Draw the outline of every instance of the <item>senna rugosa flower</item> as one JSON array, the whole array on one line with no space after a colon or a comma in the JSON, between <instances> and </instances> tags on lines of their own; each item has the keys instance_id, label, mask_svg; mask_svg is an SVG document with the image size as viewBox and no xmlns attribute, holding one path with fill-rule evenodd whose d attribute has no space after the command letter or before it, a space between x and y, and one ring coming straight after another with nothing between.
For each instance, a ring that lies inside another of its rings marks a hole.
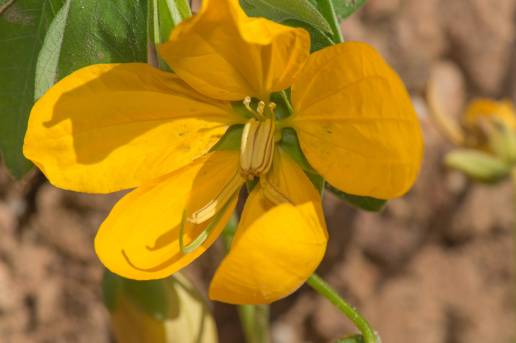
<instances>
[{"instance_id":1,"label":"senna rugosa flower","mask_svg":"<svg viewBox=\"0 0 516 343\"><path fill-rule=\"evenodd\" d=\"M387 199L403 195L415 181L422 156L422 139L417 119L406 90L399 78L374 49L363 43L342 43L311 54L309 34L302 29L284 26L265 19L247 17L235 0L205 0L201 12L179 25L158 51L175 73L164 72L143 64L92 65L79 70L57 83L34 105L30 118L23 151L57 187L83 192L102 193L135 188L118 202L100 228L95 240L96 253L104 265L113 272L132 279L153 279L165 277L185 267L201 254L217 239L235 208L240 188L250 179L258 182L247 200L230 250L213 277L209 292L211 298L231 303L268 303L292 293L312 274L324 256L328 236L319 193L299 166L280 146L282 129L291 127L296 131L302 150L311 166L334 187L348 193ZM230 126L244 124L239 150L211 150ZM291 88L292 115L279 119L270 94ZM246 113L234 110L235 104L240 104Z\"/></svg>"}]
</instances>

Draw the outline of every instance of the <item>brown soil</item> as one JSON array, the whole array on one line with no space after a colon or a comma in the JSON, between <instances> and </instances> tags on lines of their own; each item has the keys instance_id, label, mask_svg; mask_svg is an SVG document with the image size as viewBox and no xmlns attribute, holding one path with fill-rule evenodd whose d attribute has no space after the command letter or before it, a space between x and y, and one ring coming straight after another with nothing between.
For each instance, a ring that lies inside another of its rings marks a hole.
<instances>
[{"instance_id":1,"label":"brown soil","mask_svg":"<svg viewBox=\"0 0 516 343\"><path fill-rule=\"evenodd\" d=\"M424 92L429 78L438 78L450 88L449 115L456 116L467 99L480 95L516 99L516 0L369 0L368 5L343 25L346 38L370 42L379 49L400 74L409 87L421 118L426 141L426 155L421 175L414 189L403 199L391 201L380 215L357 211L327 193L325 203L331 239L327 255L318 271L372 322L386 343L509 343L514 329L514 317L511 309L513 258L511 227L511 187L509 182L490 187L471 183L459 174L445 170L441 164L442 157L451 147L433 126L426 114ZM96 229L120 195L100 196L85 195L58 190L48 185L37 172L16 183L0 169L0 342L110 342L109 316L101 303L100 286L102 268L93 253L92 242ZM355 330L328 302L318 297L306 286L299 291L272 306L272 334L274 343L327 342ZM222 304L213 304L222 343L243 342L234 307ZM217 246L187 270L200 289L206 289L215 264L221 255L221 248Z\"/></svg>"}]
</instances>

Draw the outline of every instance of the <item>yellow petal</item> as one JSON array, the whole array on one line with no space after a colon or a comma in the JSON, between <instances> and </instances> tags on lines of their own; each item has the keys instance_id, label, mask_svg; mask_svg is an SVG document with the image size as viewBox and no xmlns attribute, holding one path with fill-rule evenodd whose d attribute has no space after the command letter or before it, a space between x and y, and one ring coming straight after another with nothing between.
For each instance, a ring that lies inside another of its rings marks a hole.
<instances>
[{"instance_id":1,"label":"yellow petal","mask_svg":"<svg viewBox=\"0 0 516 343\"><path fill-rule=\"evenodd\" d=\"M211 283L209 294L212 299L234 304L253 304L270 303L290 294L302 285L318 266L325 253L327 238L327 233L321 206L319 194L299 167L285 155L275 159L269 181L293 203L273 204L265 195L262 187L258 185L247 200L238 229L230 250L218 269Z\"/></svg>"},{"instance_id":2,"label":"yellow petal","mask_svg":"<svg viewBox=\"0 0 516 343\"><path fill-rule=\"evenodd\" d=\"M110 64L85 67L65 78L49 90L35 105L31 113L25 139L24 154L40 168L52 184L62 188L85 192L104 193L133 187L186 165L199 156L205 153L215 144L231 123L239 120L232 112L228 103L208 99L195 91L173 74L160 71L145 64Z\"/></svg>"},{"instance_id":3,"label":"yellow petal","mask_svg":"<svg viewBox=\"0 0 516 343\"><path fill-rule=\"evenodd\" d=\"M467 127L474 128L478 126L480 120L491 118L495 118L503 122L508 127L512 129L516 129L516 122L515 111L510 101L497 101L489 99L476 99L470 103L466 111L464 118L464 123Z\"/></svg>"},{"instance_id":4,"label":"yellow petal","mask_svg":"<svg viewBox=\"0 0 516 343\"><path fill-rule=\"evenodd\" d=\"M179 227L185 210L186 217L207 203L218 194L238 169L238 152L223 151L211 153L199 159L187 166L133 191L120 200L100 228L95 239L95 249L99 258L106 267L114 273L130 279L156 279L168 276L184 267L205 251L216 239L229 219L236 204L236 196L232 199L222 218L209 235L206 241L194 251L186 254L182 253L179 246ZM185 239L187 244L194 240L207 226L207 222L196 226L189 223L185 224Z\"/></svg>"},{"instance_id":5,"label":"yellow petal","mask_svg":"<svg viewBox=\"0 0 516 343\"><path fill-rule=\"evenodd\" d=\"M295 113L290 123L297 131L301 147L309 162L329 183L343 191L353 194L388 199L402 195L411 187L419 171L423 152L422 137L418 120L404 85L397 75L374 49L363 43L350 42L341 44L321 50L312 55L292 87L292 100Z\"/></svg>"},{"instance_id":6,"label":"yellow petal","mask_svg":"<svg viewBox=\"0 0 516 343\"><path fill-rule=\"evenodd\" d=\"M308 33L302 29L284 26L262 18L248 18L239 5L238 0L205 0L199 14L181 24L173 31L170 41L160 46L160 54L177 74L199 92L214 98L228 100L240 100L247 96L257 97L266 100L270 92L281 90L290 86L294 77L308 57L310 44Z\"/></svg>"}]
</instances>

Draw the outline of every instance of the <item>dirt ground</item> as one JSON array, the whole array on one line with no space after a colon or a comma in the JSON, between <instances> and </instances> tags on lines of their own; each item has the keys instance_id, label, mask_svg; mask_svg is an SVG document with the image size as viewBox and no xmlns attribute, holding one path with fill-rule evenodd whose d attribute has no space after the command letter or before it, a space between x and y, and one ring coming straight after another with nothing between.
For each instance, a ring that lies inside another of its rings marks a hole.
<instances>
[{"instance_id":1,"label":"dirt ground","mask_svg":"<svg viewBox=\"0 0 516 343\"><path fill-rule=\"evenodd\" d=\"M511 308L513 268L511 194L511 184L504 183L491 187L473 184L460 175L442 168L441 159L451 147L436 129L426 114L425 91L429 79L437 79L448 88L449 116L458 116L466 101L476 96L516 99L516 0L370 0L365 8L342 26L347 40L367 41L379 49L400 74L408 86L421 117L426 143L426 154L422 172L413 190L403 198L390 202L380 215L357 211L326 193L325 204L331 238L327 255L318 271L372 322L385 343L509 343L515 325ZM53 188L36 172L16 183L0 168L0 342L110 342L109 317L101 302L100 286L103 269L93 253L92 242L96 229L120 195L98 196L71 193ZM274 343L311 342L327 342L355 330L331 305L304 286L296 293L272 306L272 335ZM213 304L221 343L243 342L234 307L222 304ZM186 271L199 288L205 290L221 252L220 246L216 246Z\"/></svg>"}]
</instances>

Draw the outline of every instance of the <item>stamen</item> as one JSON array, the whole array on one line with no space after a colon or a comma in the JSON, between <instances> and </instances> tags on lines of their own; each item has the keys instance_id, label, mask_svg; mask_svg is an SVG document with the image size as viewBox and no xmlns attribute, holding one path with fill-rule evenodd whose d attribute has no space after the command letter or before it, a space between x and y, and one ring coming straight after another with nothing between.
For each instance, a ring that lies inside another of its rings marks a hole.
<instances>
[{"instance_id":1,"label":"stamen","mask_svg":"<svg viewBox=\"0 0 516 343\"><path fill-rule=\"evenodd\" d=\"M275 104L277 103L272 102L271 101L268 105L270 111L272 115L272 118L275 119L275 110L277 105Z\"/></svg>"},{"instance_id":2,"label":"stamen","mask_svg":"<svg viewBox=\"0 0 516 343\"><path fill-rule=\"evenodd\" d=\"M263 190L265 197L272 202L277 205L279 205L283 203L288 203L292 204L294 203L275 186L271 183L269 182L265 176L262 177L260 177L260 184Z\"/></svg>"},{"instance_id":3,"label":"stamen","mask_svg":"<svg viewBox=\"0 0 516 343\"><path fill-rule=\"evenodd\" d=\"M254 111L250 106L252 99L251 101L251 97L247 96L246 96L243 101L243 103L247 110L251 112L252 113L254 113Z\"/></svg>"},{"instance_id":4,"label":"stamen","mask_svg":"<svg viewBox=\"0 0 516 343\"><path fill-rule=\"evenodd\" d=\"M209 236L211 232L218 224L223 216L226 212L229 205L233 199L236 194L235 192L232 197L227 200L227 201L217 214L213 218L213 219L201 233L186 246L184 244L184 233L185 219L186 215L184 211L183 213L182 220L180 224L179 233L179 243L180 249L183 254L186 254L194 251L206 241Z\"/></svg>"},{"instance_id":5,"label":"stamen","mask_svg":"<svg viewBox=\"0 0 516 343\"><path fill-rule=\"evenodd\" d=\"M257 108L257 112L261 115L263 116L264 111L265 107L265 103L264 101L260 101L258 104Z\"/></svg>"},{"instance_id":6,"label":"stamen","mask_svg":"<svg viewBox=\"0 0 516 343\"><path fill-rule=\"evenodd\" d=\"M237 172L231 179L224 187L220 193L213 199L200 209L193 213L188 220L190 222L194 224L200 224L206 221L216 215L224 207L227 202L240 188L245 182L245 179Z\"/></svg>"},{"instance_id":7,"label":"stamen","mask_svg":"<svg viewBox=\"0 0 516 343\"><path fill-rule=\"evenodd\" d=\"M265 104L262 100L258 103L257 110L254 110L251 106L252 100L250 96L246 96L243 101L243 103L247 110L252 113L254 117L261 120L265 119L265 117L263 114Z\"/></svg>"},{"instance_id":8,"label":"stamen","mask_svg":"<svg viewBox=\"0 0 516 343\"><path fill-rule=\"evenodd\" d=\"M268 119L259 122L253 119L246 123L243 131L241 144L240 165L241 174L246 178L251 178L266 173L269 169L272 163L274 147L275 120Z\"/></svg>"}]
</instances>

